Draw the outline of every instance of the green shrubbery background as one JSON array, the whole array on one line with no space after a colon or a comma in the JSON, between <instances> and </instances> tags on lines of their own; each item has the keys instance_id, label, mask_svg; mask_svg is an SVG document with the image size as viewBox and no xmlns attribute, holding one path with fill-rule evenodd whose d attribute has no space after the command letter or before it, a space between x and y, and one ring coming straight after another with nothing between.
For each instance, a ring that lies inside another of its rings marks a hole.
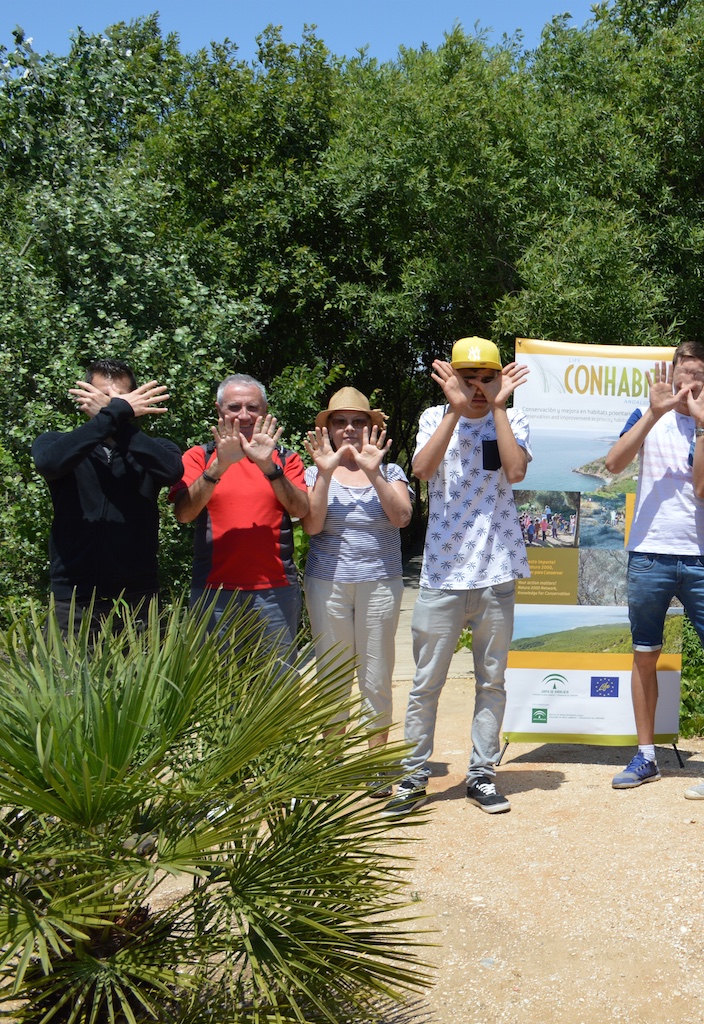
<instances>
[{"instance_id":1,"label":"green shrubbery background","mask_svg":"<svg viewBox=\"0 0 704 1024\"><path fill-rule=\"evenodd\" d=\"M175 36L163 37L155 16L93 36L77 31L68 57L36 53L18 28L15 48L0 52L0 584L3 603L46 595L49 500L30 463L31 440L43 429L69 427L77 421L66 391L90 359L107 352L131 360L142 380L154 377L170 387L170 412L157 427L184 447L208 437L215 383L230 371L249 370L270 385L272 403L294 445L333 386L354 383L389 411L394 458L407 466L420 410L435 396L429 366L461 334L491 335L510 354L516 335L578 342L653 345L701 337L704 314L704 1L620 0L596 6L593 19L579 29L556 17L533 52L524 52L519 37L494 46L455 27L438 49L401 50L394 61L335 57L311 31L290 45L272 28L261 36L256 60L246 64L227 40L197 53L183 53ZM164 515L162 562L165 588L179 594L187 579L191 536Z\"/></svg>"}]
</instances>

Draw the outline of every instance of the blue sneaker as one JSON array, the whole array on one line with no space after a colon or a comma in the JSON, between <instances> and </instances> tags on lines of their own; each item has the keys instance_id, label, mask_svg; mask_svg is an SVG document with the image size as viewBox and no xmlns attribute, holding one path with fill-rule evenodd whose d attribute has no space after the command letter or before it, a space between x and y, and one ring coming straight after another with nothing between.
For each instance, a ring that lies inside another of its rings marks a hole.
<instances>
[{"instance_id":1,"label":"blue sneaker","mask_svg":"<svg viewBox=\"0 0 704 1024\"><path fill-rule=\"evenodd\" d=\"M612 788L617 789L635 788L645 783L657 781L661 778L656 761L648 761L639 750L631 760L625 769L614 777L612 781Z\"/></svg>"}]
</instances>

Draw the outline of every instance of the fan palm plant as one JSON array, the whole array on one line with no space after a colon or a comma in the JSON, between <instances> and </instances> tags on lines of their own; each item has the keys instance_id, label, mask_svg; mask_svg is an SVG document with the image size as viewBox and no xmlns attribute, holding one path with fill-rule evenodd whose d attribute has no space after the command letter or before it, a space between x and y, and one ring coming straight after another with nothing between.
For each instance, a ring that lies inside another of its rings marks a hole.
<instances>
[{"instance_id":1,"label":"fan palm plant","mask_svg":"<svg viewBox=\"0 0 704 1024\"><path fill-rule=\"evenodd\" d=\"M37 1024L141 1024L145 1022L314 1022L371 1019L378 998L399 999L427 982L418 955L420 935L405 909L397 834L375 806L359 796L366 780L393 769L399 750L368 750L358 722L343 735L326 727L339 706L342 664L318 679L303 656L289 671L266 649L259 626L250 614L233 614L223 633L208 635L204 617L177 606L161 616L153 605L143 624L121 611L124 631L108 621L96 636L84 625L75 636L61 637L52 613L45 617L35 608L15 618L0 640L0 988L4 1016ZM186 880L167 901L156 892L166 879Z\"/></svg>"}]
</instances>

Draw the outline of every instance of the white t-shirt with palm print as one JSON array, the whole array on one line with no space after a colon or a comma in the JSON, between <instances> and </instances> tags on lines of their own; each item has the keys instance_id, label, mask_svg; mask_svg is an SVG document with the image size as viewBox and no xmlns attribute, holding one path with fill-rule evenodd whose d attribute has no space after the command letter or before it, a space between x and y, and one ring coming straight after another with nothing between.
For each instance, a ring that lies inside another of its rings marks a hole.
<instances>
[{"instance_id":1,"label":"white t-shirt with palm print","mask_svg":"<svg viewBox=\"0 0 704 1024\"><path fill-rule=\"evenodd\" d=\"M429 516L420 581L421 587L445 590L477 589L531 576L511 486L502 468L489 468L497 458L496 437L493 413L478 419L460 418L439 468L428 482ZM415 455L427 444L449 408L443 405L429 408L420 416ZM510 409L508 418L517 441L531 459L528 423L522 411Z\"/></svg>"}]
</instances>

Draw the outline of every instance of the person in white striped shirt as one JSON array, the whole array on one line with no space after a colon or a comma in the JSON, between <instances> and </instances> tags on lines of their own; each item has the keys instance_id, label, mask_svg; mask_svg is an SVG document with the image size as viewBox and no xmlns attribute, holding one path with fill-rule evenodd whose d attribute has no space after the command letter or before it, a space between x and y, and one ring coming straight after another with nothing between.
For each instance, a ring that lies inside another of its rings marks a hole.
<instances>
[{"instance_id":1,"label":"person in white striped shirt","mask_svg":"<svg viewBox=\"0 0 704 1024\"><path fill-rule=\"evenodd\" d=\"M385 744L392 719L392 675L394 666L394 640L403 592L400 529L411 521L411 490L404 472L396 463L383 464L392 442L386 438L385 415L380 410L371 410L367 397L352 386L343 388L331 397L328 407L316 417L315 431L310 432L305 447L314 464L306 470L310 513L301 522L311 538L303 585L313 636L316 638L316 659L320 671L345 652L356 661L356 674L363 702L363 715L373 731L369 739L370 746ZM369 793L376 797L389 796L390 788L382 782ZM349 692L351 692L355 661L349 661ZM343 706L336 721L341 727L348 714Z\"/></svg>"}]
</instances>

